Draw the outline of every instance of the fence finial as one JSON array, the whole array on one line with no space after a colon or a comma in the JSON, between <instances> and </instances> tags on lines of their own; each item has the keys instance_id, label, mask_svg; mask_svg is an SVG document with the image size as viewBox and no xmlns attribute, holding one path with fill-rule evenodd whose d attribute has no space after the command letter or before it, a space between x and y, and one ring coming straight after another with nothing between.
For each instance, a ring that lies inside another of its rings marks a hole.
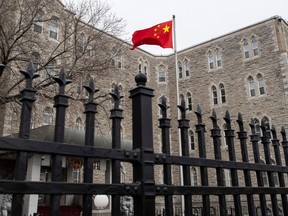
<instances>
[{"instance_id":1,"label":"fence finial","mask_svg":"<svg viewBox=\"0 0 288 216\"><path fill-rule=\"evenodd\" d=\"M28 61L30 62L28 63L26 71L25 70L21 70L20 73L21 73L25 76L26 82L26 88L32 88L32 83L33 79L37 78L38 76L39 78L39 74L36 74L33 68L33 64L32 61Z\"/></svg>"},{"instance_id":2,"label":"fence finial","mask_svg":"<svg viewBox=\"0 0 288 216\"><path fill-rule=\"evenodd\" d=\"M64 95L65 85L70 84L71 82L71 80L67 79L66 78L66 74L64 68L62 67L59 74L59 78L57 77L52 77L55 81L56 82L58 83L60 88L59 89L59 93Z\"/></svg>"},{"instance_id":3,"label":"fence finial","mask_svg":"<svg viewBox=\"0 0 288 216\"><path fill-rule=\"evenodd\" d=\"M88 97L88 103L93 102L94 93L98 92L99 90L95 88L94 82L92 78L89 80L89 81L88 85L84 85L83 87L87 90L89 96Z\"/></svg>"},{"instance_id":4,"label":"fence finial","mask_svg":"<svg viewBox=\"0 0 288 216\"><path fill-rule=\"evenodd\" d=\"M142 73L138 73L135 77L135 81L137 84L137 86L141 85L145 86L147 81L147 79L146 75Z\"/></svg>"},{"instance_id":5,"label":"fence finial","mask_svg":"<svg viewBox=\"0 0 288 216\"><path fill-rule=\"evenodd\" d=\"M118 84L117 86L116 84L114 88L112 93L111 91L110 94L114 100L114 108L119 108L121 98L123 98L123 95L120 94L119 88Z\"/></svg>"}]
</instances>

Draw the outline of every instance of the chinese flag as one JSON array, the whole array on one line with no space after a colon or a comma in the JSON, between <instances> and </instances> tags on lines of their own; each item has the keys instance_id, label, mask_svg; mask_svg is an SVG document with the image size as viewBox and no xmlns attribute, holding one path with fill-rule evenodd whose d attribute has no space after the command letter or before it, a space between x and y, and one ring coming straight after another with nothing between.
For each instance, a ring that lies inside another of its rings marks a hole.
<instances>
[{"instance_id":1,"label":"chinese flag","mask_svg":"<svg viewBox=\"0 0 288 216\"><path fill-rule=\"evenodd\" d=\"M133 47L130 49L133 50L137 47L144 44L149 45L157 45L162 47L163 48L173 48L172 33L172 20L169 21L161 23L149 28L141 30L138 30L133 33L132 38Z\"/></svg>"}]
</instances>

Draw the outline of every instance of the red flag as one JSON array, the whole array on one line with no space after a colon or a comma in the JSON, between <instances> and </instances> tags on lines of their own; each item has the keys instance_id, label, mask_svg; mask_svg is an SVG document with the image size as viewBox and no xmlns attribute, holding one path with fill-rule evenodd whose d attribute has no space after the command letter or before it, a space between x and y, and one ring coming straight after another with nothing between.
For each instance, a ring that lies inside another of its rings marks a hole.
<instances>
[{"instance_id":1,"label":"red flag","mask_svg":"<svg viewBox=\"0 0 288 216\"><path fill-rule=\"evenodd\" d=\"M151 27L146 29L135 31L132 36L132 39L133 47L130 49L133 50L137 47L144 44L149 45L157 45L162 47L163 48L173 48L172 33L172 20L169 21L165 22L164 22Z\"/></svg>"}]
</instances>

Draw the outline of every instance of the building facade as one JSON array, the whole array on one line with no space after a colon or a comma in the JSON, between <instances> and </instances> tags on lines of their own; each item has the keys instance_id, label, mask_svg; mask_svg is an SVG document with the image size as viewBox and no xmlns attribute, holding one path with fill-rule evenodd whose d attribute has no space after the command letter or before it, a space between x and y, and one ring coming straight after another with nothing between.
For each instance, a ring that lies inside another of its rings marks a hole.
<instances>
[{"instance_id":1,"label":"building facade","mask_svg":"<svg viewBox=\"0 0 288 216\"><path fill-rule=\"evenodd\" d=\"M132 135L131 114L131 102L129 98L129 90L134 87L134 78L137 73L144 73L147 77L147 86L155 89L153 101L153 111L154 152L161 152L161 134L158 125L158 120L161 116L158 104L163 96L167 99L169 106L169 118L171 118L171 148L172 154L177 155L181 154L179 148L177 123L178 115L177 104L181 99L185 100L187 108L187 117L190 121L189 138L189 148L191 156L198 156L197 142L195 132L196 117L194 113L198 104L201 108L207 121L207 130L211 129L209 118L213 109L217 112L223 136L226 128L223 118L227 109L231 114L232 119L236 120L238 113L242 114L247 123L252 118L255 122L260 133L259 125L261 121L278 126L288 126L287 110L288 96L288 48L288 24L283 18L276 16L260 22L177 52L177 60L174 54L163 56L156 56L144 51L139 48L133 51L129 49L131 45L86 23L75 18L75 14L67 10L61 2L54 0L51 4L45 5L35 12L26 38L34 38L24 45L30 47L21 54L22 58L8 63L5 70L11 71L8 80L12 83L21 79L15 72L25 68L28 60L32 60L35 70L40 76L35 85L39 92L37 100L33 108L35 112L31 127L35 134L35 139L53 139L48 128L55 120L52 96L57 90L54 84L50 85L51 77L57 75L61 67L67 68L68 75L72 82L65 90L70 97L68 112L66 123L67 142L82 144L85 125L85 120L83 104L87 96L83 87L92 78L99 90L97 94L98 112L96 116L96 131L97 137L104 136L108 144L111 128L109 114L112 104L109 94L114 86L118 85L123 96L121 105L123 109L122 134L128 149ZM18 120L20 112L17 104L18 99L1 104L1 128L3 136L17 134L19 126ZM51 179L49 158L44 155L37 155L30 160L31 172L27 178L49 181ZM82 161L77 158L67 158L63 163L63 180L74 182L81 181L82 170L81 166ZM14 156L1 151L0 160L0 179L13 178ZM28 215L50 204L45 197L36 195L26 198L24 214ZM110 182L110 161L96 160L95 165L95 182ZM82 206L79 197L68 195L63 198L62 206ZM131 165L122 163L122 182L132 182ZM181 184L180 167L174 166L173 171L173 185ZM199 183L199 172L198 168L191 167L191 177L193 186ZM157 167L155 171L156 180L161 184L163 173L161 167ZM21 87L5 92L5 98L12 97ZM224 137L221 146L224 159L228 157ZM110 206L103 210L93 209L94 213L109 214ZM216 184L215 174L211 173L211 185ZM226 186L230 184L229 170L226 174ZM163 204L163 200L157 199L159 209ZM90 36L102 33L100 37L94 38ZM99 49L102 44L107 44L105 48ZM181 208L181 199L176 197ZM47 136L38 137L39 132ZM213 158L213 152L206 157ZM7 83L7 77L2 77L2 86L4 78ZM240 148L237 155L240 161ZM179 89L177 92L177 81Z\"/></svg>"}]
</instances>

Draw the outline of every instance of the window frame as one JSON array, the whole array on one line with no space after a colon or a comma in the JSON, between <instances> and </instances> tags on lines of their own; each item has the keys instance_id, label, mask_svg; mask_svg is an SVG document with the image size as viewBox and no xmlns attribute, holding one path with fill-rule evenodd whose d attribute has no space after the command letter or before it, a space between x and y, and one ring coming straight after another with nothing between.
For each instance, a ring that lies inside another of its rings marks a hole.
<instances>
[{"instance_id":1,"label":"window frame","mask_svg":"<svg viewBox=\"0 0 288 216\"><path fill-rule=\"evenodd\" d=\"M212 97L212 101L213 105L218 105L218 98L217 89L215 85L214 84L211 88Z\"/></svg>"},{"instance_id":2,"label":"window frame","mask_svg":"<svg viewBox=\"0 0 288 216\"><path fill-rule=\"evenodd\" d=\"M217 48L216 51L216 63L217 67L222 67L222 57L220 48Z\"/></svg>"},{"instance_id":3,"label":"window frame","mask_svg":"<svg viewBox=\"0 0 288 216\"><path fill-rule=\"evenodd\" d=\"M249 95L251 98L256 96L256 91L255 84L254 80L252 76L249 76L248 79L249 93Z\"/></svg>"},{"instance_id":4,"label":"window frame","mask_svg":"<svg viewBox=\"0 0 288 216\"><path fill-rule=\"evenodd\" d=\"M213 70L214 68L214 56L212 51L210 50L209 49L208 56L208 64L209 70Z\"/></svg>"},{"instance_id":5,"label":"window frame","mask_svg":"<svg viewBox=\"0 0 288 216\"><path fill-rule=\"evenodd\" d=\"M52 15L49 25L49 38L53 39L54 40L58 40L59 36L59 21L57 17L53 16Z\"/></svg>"},{"instance_id":6,"label":"window frame","mask_svg":"<svg viewBox=\"0 0 288 216\"><path fill-rule=\"evenodd\" d=\"M166 83L166 69L164 65L160 65L158 68L158 83Z\"/></svg>"}]
</instances>

